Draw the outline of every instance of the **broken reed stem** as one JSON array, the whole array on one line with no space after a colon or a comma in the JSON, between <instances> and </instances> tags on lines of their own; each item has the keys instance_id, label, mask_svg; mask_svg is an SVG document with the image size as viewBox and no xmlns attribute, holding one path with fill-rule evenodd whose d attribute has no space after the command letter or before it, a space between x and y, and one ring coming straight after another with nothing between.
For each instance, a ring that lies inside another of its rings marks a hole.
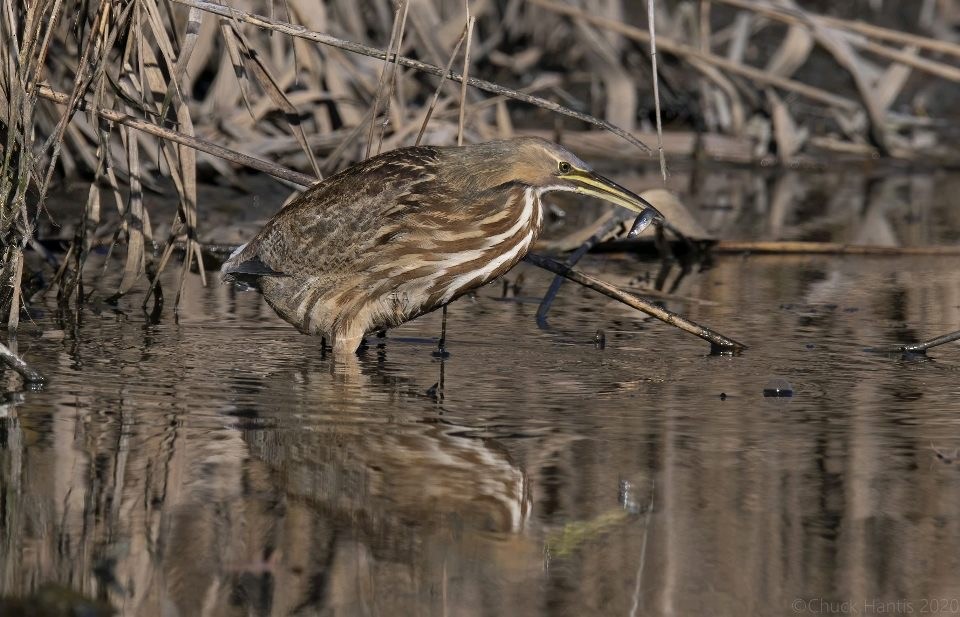
<instances>
[{"instance_id":1,"label":"broken reed stem","mask_svg":"<svg viewBox=\"0 0 960 617\"><path fill-rule=\"evenodd\" d=\"M377 113L384 86L389 65L389 58L395 44L399 22L399 16L401 7L397 7L394 13L394 19L390 37L387 45L386 52L380 74L377 87L373 101L372 110L364 154L364 158L369 158L372 152L373 142L377 120Z\"/></svg>"},{"instance_id":2,"label":"broken reed stem","mask_svg":"<svg viewBox=\"0 0 960 617\"><path fill-rule=\"evenodd\" d=\"M7 347L0 342L0 360L19 374L28 383L40 384L44 382L44 377L37 371L33 369L24 361Z\"/></svg>"},{"instance_id":3,"label":"broken reed stem","mask_svg":"<svg viewBox=\"0 0 960 617\"><path fill-rule=\"evenodd\" d=\"M699 26L698 31L699 39L699 51L706 53L710 53L711 47L711 30L710 21L711 5L709 0L698 0L699 4Z\"/></svg>"},{"instance_id":4,"label":"broken reed stem","mask_svg":"<svg viewBox=\"0 0 960 617\"><path fill-rule=\"evenodd\" d=\"M383 59L388 55L381 50L357 43L340 39L321 32L312 31L300 26L235 9L204 0L170 0L175 3L193 7L227 18L239 20L268 30L275 31L374 58ZM523 93L488 81L475 78L466 78L467 84L481 90L523 102L579 120L615 134L647 153L652 152L648 146L625 130L597 117L574 110L543 98ZM465 81L463 76L451 71L445 71L439 67L398 55L394 60L399 65L458 82Z\"/></svg>"},{"instance_id":5,"label":"broken reed stem","mask_svg":"<svg viewBox=\"0 0 960 617\"><path fill-rule=\"evenodd\" d=\"M656 126L657 133L658 151L660 165L663 183L667 185L667 170L664 150L660 99L659 95L658 76L658 68L656 48L655 21L655 0L648 0L648 23L650 39L650 50L653 90L655 106Z\"/></svg>"},{"instance_id":6,"label":"broken reed stem","mask_svg":"<svg viewBox=\"0 0 960 617\"><path fill-rule=\"evenodd\" d=\"M552 259L528 252L524 260L541 268L562 276L638 310L709 342L714 351L737 352L744 350L746 346L687 319L677 314L645 301L606 282L573 269Z\"/></svg>"},{"instance_id":7,"label":"broken reed stem","mask_svg":"<svg viewBox=\"0 0 960 617\"><path fill-rule=\"evenodd\" d=\"M435 91L422 123L414 145L419 146L437 104L446 80L441 79ZM453 63L458 53L466 38L467 30L465 26L444 69L444 73L449 73Z\"/></svg>"},{"instance_id":8,"label":"broken reed stem","mask_svg":"<svg viewBox=\"0 0 960 617\"><path fill-rule=\"evenodd\" d=\"M475 17L469 14L469 6L467 6L467 21L466 44L464 55L463 72L463 80L461 81L460 104L458 123L457 146L463 146L463 139L466 105L466 100L467 86L469 75L470 55L473 31L476 21Z\"/></svg>"},{"instance_id":9,"label":"broken reed stem","mask_svg":"<svg viewBox=\"0 0 960 617\"><path fill-rule=\"evenodd\" d=\"M387 76L390 71L390 63L389 59L392 52L395 59L398 57L407 15L408 2L404 1L395 11L393 25L384 60L373 105L367 142L365 152L365 158L369 158L372 152L373 143L377 122L377 114L385 85L388 81ZM387 92L387 107L389 107L389 100L391 92ZM395 72L391 74L391 91L393 83L392 78ZM382 131L380 137L380 144L382 147ZM378 153L381 146L378 146ZM396 69L394 64L394 72Z\"/></svg>"},{"instance_id":10,"label":"broken reed stem","mask_svg":"<svg viewBox=\"0 0 960 617\"><path fill-rule=\"evenodd\" d=\"M19 325L19 319L21 299L21 286L23 270L23 263L24 259L22 246L20 246L13 257L15 261L14 273L12 279L12 296L10 304L10 309L6 323L8 330L15 331Z\"/></svg>"}]
</instances>

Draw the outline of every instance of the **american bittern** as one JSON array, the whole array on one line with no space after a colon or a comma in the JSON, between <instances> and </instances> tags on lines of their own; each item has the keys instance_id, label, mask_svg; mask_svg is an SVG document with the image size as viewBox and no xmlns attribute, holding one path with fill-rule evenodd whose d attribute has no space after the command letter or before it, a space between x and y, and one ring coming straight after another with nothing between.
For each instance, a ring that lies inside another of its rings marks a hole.
<instances>
[{"instance_id":1,"label":"american bittern","mask_svg":"<svg viewBox=\"0 0 960 617\"><path fill-rule=\"evenodd\" d=\"M598 174L564 147L538 138L523 138L455 147L411 147L388 152L356 164L315 185L274 216L250 242L237 249L221 268L225 279L255 281L272 309L302 332L330 337L335 353L354 352L368 332L393 327L445 305L464 294L506 273L524 257L541 231L543 216L541 196L550 191L568 191L599 197L644 215L659 214L642 198Z\"/></svg>"}]
</instances>

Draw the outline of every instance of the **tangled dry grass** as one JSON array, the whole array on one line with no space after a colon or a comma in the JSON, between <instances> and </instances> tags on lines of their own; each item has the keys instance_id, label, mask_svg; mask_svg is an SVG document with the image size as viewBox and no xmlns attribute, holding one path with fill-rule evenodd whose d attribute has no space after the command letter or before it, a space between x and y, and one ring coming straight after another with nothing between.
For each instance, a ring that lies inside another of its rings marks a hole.
<instances>
[{"instance_id":1,"label":"tangled dry grass","mask_svg":"<svg viewBox=\"0 0 960 617\"><path fill-rule=\"evenodd\" d=\"M38 294L55 293L64 306L84 297L83 264L96 238L105 236L126 256L115 298L128 293L145 274L155 281L180 246L186 247L180 279L202 258L197 232L204 215L197 202L198 182L230 182L250 166L294 184L330 173L371 153L414 143L454 143L461 126L467 140L485 140L524 131L556 136L590 155L616 152L621 158L650 156L622 140L655 141L647 8L656 8L659 90L665 123L663 145L669 156L704 156L741 162L776 161L786 165L836 155L955 163L960 48L956 32L960 11L949 1L912 2L906 31L882 27L787 0L679 0L654 4L613 0L409 0L249 1L223 4L202 0L0 0L0 32L8 44L0 48L0 121L3 152L0 185L0 316L15 329L23 306ZM79 178L89 183L86 202L76 207L77 229L62 253L51 252L35 235L45 196L58 181ZM180 203L174 220L161 226L151 219L150 195L172 185ZM899 8L873 13L878 22L897 21ZM460 91L462 67L470 66L470 88ZM35 287L23 284L41 269L49 272ZM457 57L469 49L469 63Z\"/></svg>"}]
</instances>

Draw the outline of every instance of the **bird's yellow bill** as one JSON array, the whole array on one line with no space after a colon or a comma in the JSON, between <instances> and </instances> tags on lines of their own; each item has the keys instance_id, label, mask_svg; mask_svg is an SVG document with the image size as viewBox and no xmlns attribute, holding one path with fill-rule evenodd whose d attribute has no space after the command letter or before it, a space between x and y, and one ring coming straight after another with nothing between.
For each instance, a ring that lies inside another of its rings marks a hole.
<instances>
[{"instance_id":1,"label":"bird's yellow bill","mask_svg":"<svg viewBox=\"0 0 960 617\"><path fill-rule=\"evenodd\" d=\"M642 213L648 209L653 211L655 219L663 219L662 214L651 204L640 196L612 181L594 172L574 170L562 177L570 181L576 185L576 192L605 200L621 206L638 213Z\"/></svg>"}]
</instances>

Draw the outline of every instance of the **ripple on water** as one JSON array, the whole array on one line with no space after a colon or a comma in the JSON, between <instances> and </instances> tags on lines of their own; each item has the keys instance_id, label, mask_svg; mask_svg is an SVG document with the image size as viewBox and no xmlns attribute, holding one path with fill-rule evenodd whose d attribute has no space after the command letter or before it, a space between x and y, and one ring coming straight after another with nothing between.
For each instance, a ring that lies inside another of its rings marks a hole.
<instances>
[{"instance_id":1,"label":"ripple on water","mask_svg":"<svg viewBox=\"0 0 960 617\"><path fill-rule=\"evenodd\" d=\"M944 346L923 362L863 352L864 348L904 337L903 324L949 324L953 311L936 300L944 269L933 262L903 262L909 276L897 276L889 260L787 260L719 258L711 269L691 274L676 292L712 303L667 305L750 345L741 356L711 356L706 344L565 285L543 330L535 326L535 303L494 301L495 288L451 305L447 361L432 357L440 316L431 314L376 340L354 363L323 356L316 338L302 336L272 315L257 296L189 282L181 320L148 325L132 299L122 314L86 315L79 330L40 320L38 327L64 328L62 340L22 338L21 348L50 379L44 391L25 393L0 422L0 488L6 496L0 552L21 562L25 580L87 580L85 572L113 567L117 605L153 607L144 588L185 606L199 597L224 608L247 602L253 589L300 606L326 610L336 598L360 598L400 614L439 614L446 596L450 615L483 608L495 614L598 614L598 606L629 612L640 556L647 555L641 590L646 607L674 605L683 614L712 600L701 589L726 589L730 605L762 607L764 615L780 613L798 588L813 594L835 593L844 580L836 555L862 555L857 589L949 585L960 551L960 524L943 513L960 510L955 468L959 351ZM902 554L909 547L945 564L942 575L885 569L875 554ZM584 267L627 280L645 265L588 259ZM537 296L550 278L528 270L522 294ZM775 378L789 382L793 397L763 397ZM669 595L677 580L697 581L682 597ZM642 487L625 510L623 485ZM605 333L602 350L593 341L598 329Z\"/></svg>"}]
</instances>

